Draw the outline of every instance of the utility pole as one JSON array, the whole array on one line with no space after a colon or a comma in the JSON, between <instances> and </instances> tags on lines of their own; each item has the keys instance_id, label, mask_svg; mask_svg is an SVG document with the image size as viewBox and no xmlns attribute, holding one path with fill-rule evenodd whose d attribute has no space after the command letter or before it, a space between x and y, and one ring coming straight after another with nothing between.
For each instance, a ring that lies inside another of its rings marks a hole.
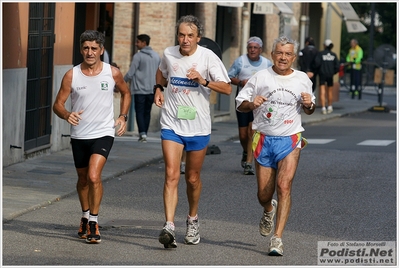
<instances>
[{"instance_id":1,"label":"utility pole","mask_svg":"<svg viewBox=\"0 0 399 268\"><path fill-rule=\"evenodd\" d=\"M374 65L374 60L373 56L374 50L374 43L373 45L374 38L375 18L375 3L371 3L371 14L370 29L369 48L369 53L367 61L369 64L367 65L367 69L368 77L373 77Z\"/></svg>"}]
</instances>

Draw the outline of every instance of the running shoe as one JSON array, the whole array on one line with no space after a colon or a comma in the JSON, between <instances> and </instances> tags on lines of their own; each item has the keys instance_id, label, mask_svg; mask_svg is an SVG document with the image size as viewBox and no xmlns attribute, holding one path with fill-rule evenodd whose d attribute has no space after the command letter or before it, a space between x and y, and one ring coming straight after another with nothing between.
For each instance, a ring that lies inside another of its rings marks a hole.
<instances>
[{"instance_id":1,"label":"running shoe","mask_svg":"<svg viewBox=\"0 0 399 268\"><path fill-rule=\"evenodd\" d=\"M199 224L198 219L194 220L189 220L188 218L186 222L187 228L186 233L185 240L184 240L186 244L190 244L195 245L199 243L200 241L199 228Z\"/></svg>"},{"instance_id":2,"label":"running shoe","mask_svg":"<svg viewBox=\"0 0 399 268\"><path fill-rule=\"evenodd\" d=\"M159 242L164 245L164 248L176 248L177 246L176 240L175 237L175 232L165 223L163 228L159 236Z\"/></svg>"},{"instance_id":3,"label":"running shoe","mask_svg":"<svg viewBox=\"0 0 399 268\"><path fill-rule=\"evenodd\" d=\"M281 238L275 237L277 236L272 236L271 241L270 239L269 256L283 256L283 244Z\"/></svg>"},{"instance_id":4,"label":"running shoe","mask_svg":"<svg viewBox=\"0 0 399 268\"><path fill-rule=\"evenodd\" d=\"M78 233L79 238L84 239L88 238L87 237L87 229L88 219L83 217L82 216L80 223L80 225Z\"/></svg>"},{"instance_id":5,"label":"running shoe","mask_svg":"<svg viewBox=\"0 0 399 268\"><path fill-rule=\"evenodd\" d=\"M327 114L327 111L325 107L322 107L321 112L323 114Z\"/></svg>"},{"instance_id":6,"label":"running shoe","mask_svg":"<svg viewBox=\"0 0 399 268\"><path fill-rule=\"evenodd\" d=\"M89 243L100 243L101 241L101 240L98 223L94 221L89 221L87 231L87 235L86 242Z\"/></svg>"},{"instance_id":7,"label":"running shoe","mask_svg":"<svg viewBox=\"0 0 399 268\"><path fill-rule=\"evenodd\" d=\"M147 141L147 135L143 134L145 135L140 135L139 140L137 141L144 143L148 142Z\"/></svg>"},{"instance_id":8,"label":"running shoe","mask_svg":"<svg viewBox=\"0 0 399 268\"><path fill-rule=\"evenodd\" d=\"M245 168L245 165L247 157L247 152L245 152L243 151L242 155L241 164L242 168Z\"/></svg>"},{"instance_id":9,"label":"running shoe","mask_svg":"<svg viewBox=\"0 0 399 268\"><path fill-rule=\"evenodd\" d=\"M332 106L328 106L327 111L328 114L333 112L333 107Z\"/></svg>"},{"instance_id":10,"label":"running shoe","mask_svg":"<svg viewBox=\"0 0 399 268\"><path fill-rule=\"evenodd\" d=\"M263 236L267 236L272 232L274 225L274 217L276 212L277 206L277 201L274 199L272 199L271 204L272 202L273 210L270 212L265 212L264 210L263 216L260 221L259 226L259 230L261 235Z\"/></svg>"},{"instance_id":11,"label":"running shoe","mask_svg":"<svg viewBox=\"0 0 399 268\"><path fill-rule=\"evenodd\" d=\"M244 171L244 175L253 175L255 174L254 169L253 169L251 164L246 163L245 166Z\"/></svg>"}]
</instances>

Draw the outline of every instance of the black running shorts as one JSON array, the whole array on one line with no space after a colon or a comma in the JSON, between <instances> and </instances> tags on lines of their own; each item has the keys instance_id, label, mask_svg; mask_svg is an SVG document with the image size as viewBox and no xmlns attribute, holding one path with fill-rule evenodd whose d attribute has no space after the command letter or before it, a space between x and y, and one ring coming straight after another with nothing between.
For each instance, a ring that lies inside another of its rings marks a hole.
<instances>
[{"instance_id":1,"label":"black running shorts","mask_svg":"<svg viewBox=\"0 0 399 268\"><path fill-rule=\"evenodd\" d=\"M105 136L100 138L94 139L71 139L72 150L74 162L76 168L83 168L88 167L89 162L92 154L99 154L103 156L107 159L114 142L114 137L109 136Z\"/></svg>"}]
</instances>

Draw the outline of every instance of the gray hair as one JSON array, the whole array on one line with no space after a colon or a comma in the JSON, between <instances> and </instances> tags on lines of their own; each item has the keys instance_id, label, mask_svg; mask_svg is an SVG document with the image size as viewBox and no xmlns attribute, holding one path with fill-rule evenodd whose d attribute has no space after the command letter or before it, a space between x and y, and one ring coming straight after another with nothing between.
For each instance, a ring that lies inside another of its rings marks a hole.
<instances>
[{"instance_id":1,"label":"gray hair","mask_svg":"<svg viewBox=\"0 0 399 268\"><path fill-rule=\"evenodd\" d=\"M262 39L256 36L253 36L249 38L247 42L247 46L248 44L253 42L258 44L261 47L263 47L263 44Z\"/></svg>"},{"instance_id":2,"label":"gray hair","mask_svg":"<svg viewBox=\"0 0 399 268\"><path fill-rule=\"evenodd\" d=\"M204 29L202 24L201 23L198 18L192 15L185 15L187 16L182 16L178 21L176 25L176 35L178 35L179 28L182 23L186 23L190 25L191 28L193 24L194 25L195 25L197 29L197 33L199 37L202 37Z\"/></svg>"},{"instance_id":3,"label":"gray hair","mask_svg":"<svg viewBox=\"0 0 399 268\"><path fill-rule=\"evenodd\" d=\"M281 44L283 45L290 44L294 45L294 52L296 56L298 51L299 45L300 44L296 41L289 38L285 36L282 36L274 40L272 48L272 54L275 51L277 44Z\"/></svg>"},{"instance_id":4,"label":"gray hair","mask_svg":"<svg viewBox=\"0 0 399 268\"><path fill-rule=\"evenodd\" d=\"M81 34L80 39L80 47L82 48L83 43L87 41L94 41L101 46L99 47L102 48L103 48L105 43L105 39L104 34L98 31L94 30L87 30Z\"/></svg>"}]
</instances>

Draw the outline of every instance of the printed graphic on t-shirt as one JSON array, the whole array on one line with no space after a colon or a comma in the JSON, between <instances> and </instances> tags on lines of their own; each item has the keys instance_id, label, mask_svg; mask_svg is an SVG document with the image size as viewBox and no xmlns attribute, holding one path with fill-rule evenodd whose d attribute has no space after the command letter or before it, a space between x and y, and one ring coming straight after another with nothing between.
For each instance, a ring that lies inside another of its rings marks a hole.
<instances>
[{"instance_id":1,"label":"printed graphic on t-shirt","mask_svg":"<svg viewBox=\"0 0 399 268\"><path fill-rule=\"evenodd\" d=\"M269 125L273 126L277 125L280 121L285 121L284 124L292 124L294 120L285 120L290 117L290 112L295 111L292 109L287 109L288 106L296 106L298 101L301 97L300 95L296 97L295 93L290 90L283 88L279 88L269 92L266 96L267 100L261 108L264 121L268 123ZM292 97L288 98L286 96L282 100L282 92L287 93Z\"/></svg>"}]
</instances>

